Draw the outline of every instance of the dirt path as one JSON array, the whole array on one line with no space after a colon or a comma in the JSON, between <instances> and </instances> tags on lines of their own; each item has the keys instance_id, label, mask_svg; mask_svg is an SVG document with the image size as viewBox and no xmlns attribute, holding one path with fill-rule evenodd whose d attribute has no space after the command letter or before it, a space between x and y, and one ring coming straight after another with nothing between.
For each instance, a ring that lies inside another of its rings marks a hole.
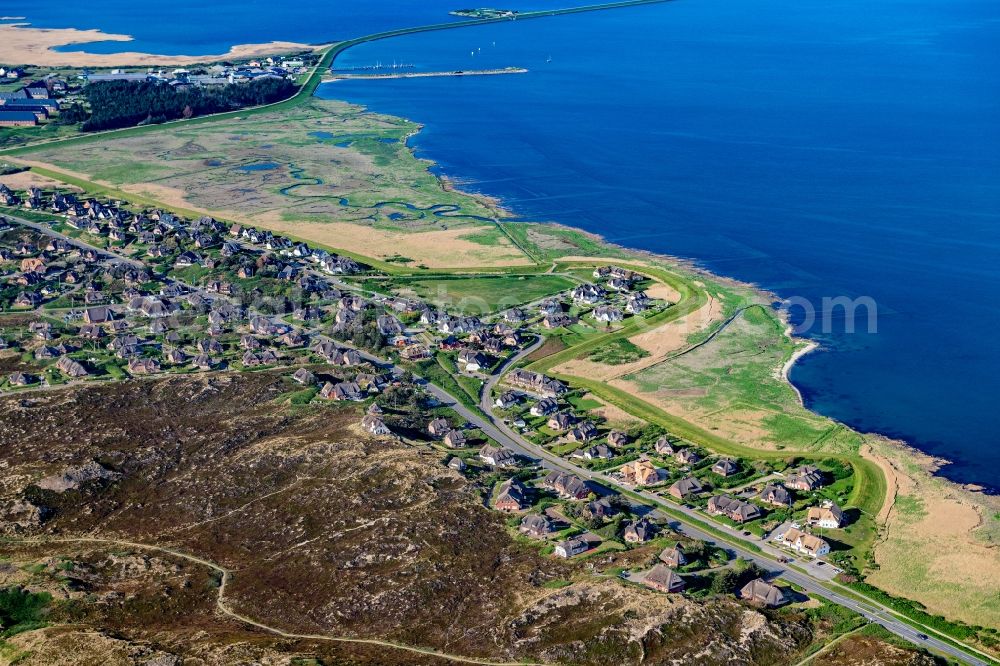
<instances>
[{"instance_id":1,"label":"dirt path","mask_svg":"<svg viewBox=\"0 0 1000 666\"><path fill-rule=\"evenodd\" d=\"M302 634L286 631L260 622L241 614L227 606L225 600L225 591L233 573L221 565L185 552L166 547L124 540L90 537L62 538L15 539L4 539L4 543L31 545L41 545L65 543L89 543L101 545L129 547L142 550L159 552L207 567L222 576L216 604L219 611L228 616L239 621L272 634L286 638L371 645L396 649L455 662L488 666L539 666L540 662L515 662L497 661L440 652L430 648L426 648L377 639L331 636L320 634Z\"/></svg>"},{"instance_id":2,"label":"dirt path","mask_svg":"<svg viewBox=\"0 0 1000 666\"><path fill-rule=\"evenodd\" d=\"M862 626L840 635L825 645L819 650L810 655L796 664L794 666L806 666L807 664L814 663L816 659L840 642L865 628L868 625L862 625Z\"/></svg>"}]
</instances>

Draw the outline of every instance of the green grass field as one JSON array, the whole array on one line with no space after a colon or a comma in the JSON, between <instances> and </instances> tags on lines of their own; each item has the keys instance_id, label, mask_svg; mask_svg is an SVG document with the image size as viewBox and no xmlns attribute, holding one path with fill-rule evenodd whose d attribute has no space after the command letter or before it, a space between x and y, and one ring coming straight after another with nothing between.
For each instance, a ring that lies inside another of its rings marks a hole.
<instances>
[{"instance_id":1,"label":"green grass field","mask_svg":"<svg viewBox=\"0 0 1000 666\"><path fill-rule=\"evenodd\" d=\"M395 278L391 284L398 294L409 294L449 311L473 313L487 313L525 304L572 288L576 284L567 278L558 275L540 274L539 275L466 277L418 279L414 278Z\"/></svg>"},{"instance_id":2,"label":"green grass field","mask_svg":"<svg viewBox=\"0 0 1000 666\"><path fill-rule=\"evenodd\" d=\"M776 371L794 352L796 344L784 334L784 324L762 307L755 306L746 309L725 329L710 341L682 356L661 362L625 379L633 383L639 393L653 396L668 386L671 391L669 400L699 414L725 414L733 419L737 413L752 421L760 432L756 437L762 444L775 443L787 449L855 452L862 441L859 435L803 408L794 389Z\"/></svg>"}]
</instances>

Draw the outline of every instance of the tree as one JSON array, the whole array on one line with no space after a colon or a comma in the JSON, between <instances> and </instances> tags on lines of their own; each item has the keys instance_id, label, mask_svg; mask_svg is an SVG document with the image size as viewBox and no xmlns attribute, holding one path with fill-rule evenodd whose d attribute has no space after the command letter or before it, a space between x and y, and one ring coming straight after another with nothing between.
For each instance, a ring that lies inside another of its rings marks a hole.
<instances>
[{"instance_id":1,"label":"tree","mask_svg":"<svg viewBox=\"0 0 1000 666\"><path fill-rule=\"evenodd\" d=\"M740 582L740 574L732 569L724 569L713 573L709 588L710 592L714 594L729 594L735 592Z\"/></svg>"},{"instance_id":2,"label":"tree","mask_svg":"<svg viewBox=\"0 0 1000 666\"><path fill-rule=\"evenodd\" d=\"M216 88L194 88L179 90L166 83L146 81L106 81L91 83L83 91L91 109L91 115L82 125L83 131L95 131L146 124L155 124L178 118L186 118L275 102L293 95L297 88L288 80L268 77L241 84L232 84Z\"/></svg>"}]
</instances>

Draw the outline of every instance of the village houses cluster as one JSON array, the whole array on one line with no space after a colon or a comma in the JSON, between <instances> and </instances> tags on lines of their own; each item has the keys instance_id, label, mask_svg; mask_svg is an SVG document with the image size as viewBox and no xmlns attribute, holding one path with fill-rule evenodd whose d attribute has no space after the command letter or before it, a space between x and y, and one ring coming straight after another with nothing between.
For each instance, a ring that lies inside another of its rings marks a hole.
<instances>
[{"instance_id":1,"label":"village houses cluster","mask_svg":"<svg viewBox=\"0 0 1000 666\"><path fill-rule=\"evenodd\" d=\"M0 201L12 218L0 218L0 310L19 315L10 326L0 319L0 351L10 350L31 361L2 380L0 391L25 391L40 386L189 372L284 369L310 400L368 404L359 426L374 436L422 437L449 453L446 464L459 473L497 478L490 505L517 518L516 530L527 538L549 544L554 557L584 557L610 547L627 548L667 540L656 562L637 582L668 594L685 590L687 574L712 565L712 554L676 538L663 520L650 518L605 486L569 472L537 469L517 451L503 447L450 410L437 408L419 429L410 428L371 399L406 381L406 371L421 372L452 363L456 377L483 382L547 331L572 326L608 327L671 305L644 295L642 275L612 265L595 268L592 282L583 281L564 293L505 310L476 316L440 308L413 298L367 290L359 278L374 271L352 258L249 226L223 223L208 216L191 221L164 210L132 211L123 203L34 188L18 193L0 185ZM555 377L513 366L486 397L499 421L514 433L625 488L654 493L737 529L756 529L781 517L773 542L810 557L827 556L831 547L814 529L839 529L846 524L845 514L830 497L814 503L814 494L829 483L829 473L814 465L768 466L714 454L647 424L622 429L611 426L584 394ZM780 588L756 579L738 592L746 599L771 606L785 602Z\"/></svg>"}]
</instances>

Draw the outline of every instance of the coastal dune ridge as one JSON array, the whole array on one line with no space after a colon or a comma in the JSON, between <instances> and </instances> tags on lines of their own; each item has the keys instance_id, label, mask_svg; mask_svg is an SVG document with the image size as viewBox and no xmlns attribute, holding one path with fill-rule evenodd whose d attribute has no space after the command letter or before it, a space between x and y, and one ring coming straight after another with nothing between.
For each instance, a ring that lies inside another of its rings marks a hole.
<instances>
[{"instance_id":1,"label":"coastal dune ridge","mask_svg":"<svg viewBox=\"0 0 1000 666\"><path fill-rule=\"evenodd\" d=\"M133 35L106 33L98 29L56 28L32 28L30 23L20 22L0 25L0 62L24 64L53 67L102 67L160 65L188 65L213 61L256 57L283 53L318 50L326 46L284 41L272 41L267 43L234 45L227 52L214 55L161 55L131 51L108 54L98 54L81 51L63 52L55 49L62 46L100 42L134 42ZM4 20L18 19L23 17L9 17Z\"/></svg>"}]
</instances>

